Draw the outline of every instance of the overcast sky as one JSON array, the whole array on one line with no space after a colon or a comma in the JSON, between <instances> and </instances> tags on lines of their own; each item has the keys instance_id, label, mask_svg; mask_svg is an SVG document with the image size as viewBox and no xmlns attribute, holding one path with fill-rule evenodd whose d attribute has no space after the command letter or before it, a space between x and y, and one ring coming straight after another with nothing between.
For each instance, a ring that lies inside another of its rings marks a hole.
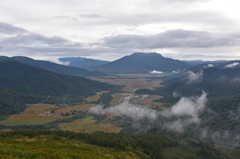
<instances>
[{"instance_id":1,"label":"overcast sky","mask_svg":"<svg viewBox=\"0 0 240 159\"><path fill-rule=\"evenodd\" d=\"M49 59L60 57L78 56L98 59L113 60L135 52L158 52L165 56L177 59L192 60L196 59L207 60L232 59L240 59L240 0L120 0L116 1L112 0L10 0L0 0L0 55L11 56L29 56L34 58Z\"/></svg>"}]
</instances>

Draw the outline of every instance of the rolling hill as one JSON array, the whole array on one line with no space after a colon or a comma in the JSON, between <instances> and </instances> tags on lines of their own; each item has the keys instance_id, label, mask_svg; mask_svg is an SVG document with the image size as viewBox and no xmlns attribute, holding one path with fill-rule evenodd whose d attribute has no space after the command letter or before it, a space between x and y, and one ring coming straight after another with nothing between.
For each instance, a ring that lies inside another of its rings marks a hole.
<instances>
[{"instance_id":1,"label":"rolling hill","mask_svg":"<svg viewBox=\"0 0 240 159\"><path fill-rule=\"evenodd\" d=\"M72 66L85 69L89 70L90 68L90 70L101 65L103 65L109 63L109 61L106 61L91 59L79 57L66 57L64 58L59 58L59 61L69 63L69 66Z\"/></svg>"},{"instance_id":2,"label":"rolling hill","mask_svg":"<svg viewBox=\"0 0 240 159\"><path fill-rule=\"evenodd\" d=\"M33 66L50 71L56 73L68 75L79 76L83 77L96 76L100 76L105 75L104 73L97 71L91 72L93 71L88 71L84 69L81 69L76 67L61 65L47 61L40 60L36 60L26 57L21 56L11 57L1 56L0 58L0 62L15 61L20 63L25 64L32 66Z\"/></svg>"},{"instance_id":3,"label":"rolling hill","mask_svg":"<svg viewBox=\"0 0 240 159\"><path fill-rule=\"evenodd\" d=\"M0 88L1 86L0 97L1 100L0 105L2 111L0 115L6 114L15 113L22 111L26 103L36 103L40 102L45 103L70 103L79 102L83 100L83 98L94 94L99 91L106 90L110 90L116 88L112 85L106 84L99 82L79 77L58 74L35 67L29 65L25 65L14 61L8 62L1 62L0 65Z\"/></svg>"},{"instance_id":4,"label":"rolling hill","mask_svg":"<svg viewBox=\"0 0 240 159\"><path fill-rule=\"evenodd\" d=\"M127 56L124 57L117 60L98 67L95 69L105 73L120 74L145 74L150 72L154 70L165 72L170 72L174 70L181 69L188 67L187 63L181 61L163 57L161 54L155 53L134 53L134 54Z\"/></svg>"}]
</instances>

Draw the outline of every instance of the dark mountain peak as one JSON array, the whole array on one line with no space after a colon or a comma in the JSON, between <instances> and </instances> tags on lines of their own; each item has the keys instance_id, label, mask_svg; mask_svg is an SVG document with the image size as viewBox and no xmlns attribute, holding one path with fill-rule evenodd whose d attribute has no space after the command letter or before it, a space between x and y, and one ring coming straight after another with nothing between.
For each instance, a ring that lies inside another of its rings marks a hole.
<instances>
[{"instance_id":1,"label":"dark mountain peak","mask_svg":"<svg viewBox=\"0 0 240 159\"><path fill-rule=\"evenodd\" d=\"M153 52L150 53L136 52L130 55L126 56L125 56L115 61L129 60L130 62L131 60L138 61L145 61L160 59L164 58L161 54Z\"/></svg>"},{"instance_id":2,"label":"dark mountain peak","mask_svg":"<svg viewBox=\"0 0 240 159\"><path fill-rule=\"evenodd\" d=\"M0 62L10 61L9 60L11 59L9 57L5 56L0 56Z\"/></svg>"},{"instance_id":3,"label":"dark mountain peak","mask_svg":"<svg viewBox=\"0 0 240 159\"><path fill-rule=\"evenodd\" d=\"M22 56L16 56L9 58L14 61L21 62L19 63L24 63L31 64L36 62L40 60L36 60L28 57Z\"/></svg>"},{"instance_id":4,"label":"dark mountain peak","mask_svg":"<svg viewBox=\"0 0 240 159\"><path fill-rule=\"evenodd\" d=\"M148 73L154 70L165 72L171 71L188 67L187 63L181 61L163 57L161 54L155 52L147 53L138 52L131 54L132 55L125 56L115 61L106 64L99 67L98 70L109 73L124 74L133 74L144 73Z\"/></svg>"},{"instance_id":5,"label":"dark mountain peak","mask_svg":"<svg viewBox=\"0 0 240 159\"><path fill-rule=\"evenodd\" d=\"M163 57L160 53L152 52L147 53L141 52L136 52L128 56L141 57Z\"/></svg>"}]
</instances>

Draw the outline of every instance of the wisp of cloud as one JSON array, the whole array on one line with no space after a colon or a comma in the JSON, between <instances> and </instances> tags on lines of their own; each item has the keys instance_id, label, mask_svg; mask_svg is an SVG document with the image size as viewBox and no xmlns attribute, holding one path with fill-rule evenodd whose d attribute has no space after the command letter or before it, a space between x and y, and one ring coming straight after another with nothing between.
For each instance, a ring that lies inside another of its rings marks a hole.
<instances>
[{"instance_id":1,"label":"wisp of cloud","mask_svg":"<svg viewBox=\"0 0 240 159\"><path fill-rule=\"evenodd\" d=\"M140 105L136 105L129 103L129 99L127 100L126 100L122 103L118 105L111 107L105 108L104 110L104 107L99 105L91 108L89 111L89 113L95 114L98 115L102 115L108 113L112 114L115 116L128 117L135 121L137 121L143 119L155 120L157 117L157 115L156 110L150 109Z\"/></svg>"},{"instance_id":2,"label":"wisp of cloud","mask_svg":"<svg viewBox=\"0 0 240 159\"><path fill-rule=\"evenodd\" d=\"M201 81L203 77L203 72L201 69L200 71L195 73L196 72L188 71L186 77L186 79L189 80L187 81L191 83L194 82Z\"/></svg>"},{"instance_id":3,"label":"wisp of cloud","mask_svg":"<svg viewBox=\"0 0 240 159\"><path fill-rule=\"evenodd\" d=\"M191 124L199 124L200 122L199 116L204 110L206 106L207 100L207 95L204 91L200 97L192 97L186 98L188 97L183 97L174 105L171 108L160 113L160 115L167 117L175 117L179 118L174 121L169 123L165 123L164 127L170 130L178 132L183 132L185 127ZM188 117L183 119L181 117Z\"/></svg>"}]
</instances>

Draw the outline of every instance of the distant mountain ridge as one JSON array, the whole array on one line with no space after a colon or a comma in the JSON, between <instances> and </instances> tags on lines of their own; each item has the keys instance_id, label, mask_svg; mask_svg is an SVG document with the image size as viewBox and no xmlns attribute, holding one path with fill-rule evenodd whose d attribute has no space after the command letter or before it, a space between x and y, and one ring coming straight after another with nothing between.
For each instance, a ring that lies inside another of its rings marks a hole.
<instances>
[{"instance_id":1,"label":"distant mountain ridge","mask_svg":"<svg viewBox=\"0 0 240 159\"><path fill-rule=\"evenodd\" d=\"M65 57L63 58L59 58L59 61L69 63L69 64L67 65L76 67L80 68L87 69L87 70L92 69L101 65L103 65L109 63L109 61L105 61L93 59L84 58L80 57Z\"/></svg>"},{"instance_id":2,"label":"distant mountain ridge","mask_svg":"<svg viewBox=\"0 0 240 159\"><path fill-rule=\"evenodd\" d=\"M50 71L54 72L55 73L70 75L77 76L85 77L94 76L100 76L105 75L104 73L97 71L89 71L84 69L76 68L78 67L66 66L50 62L49 61L37 60L27 57L22 56L8 57L4 56L0 56L0 62L2 62L15 61L20 63L25 64L32 66L33 66Z\"/></svg>"},{"instance_id":3,"label":"distant mountain ridge","mask_svg":"<svg viewBox=\"0 0 240 159\"><path fill-rule=\"evenodd\" d=\"M154 70L165 72L170 72L174 70L187 68L189 65L185 62L179 60L175 60L170 58L163 57L161 54L157 53L144 53L138 52L140 53L135 53L128 56L125 56L117 60L103 65L96 68L96 70L98 70L106 73L119 74L144 74Z\"/></svg>"},{"instance_id":4,"label":"distant mountain ridge","mask_svg":"<svg viewBox=\"0 0 240 159\"><path fill-rule=\"evenodd\" d=\"M219 61L202 61L202 63L198 64L200 63L190 64L192 66L188 68L188 70L195 71L202 69L212 68L225 69L231 69L240 68L240 60L232 60L226 61L223 60Z\"/></svg>"}]
</instances>

